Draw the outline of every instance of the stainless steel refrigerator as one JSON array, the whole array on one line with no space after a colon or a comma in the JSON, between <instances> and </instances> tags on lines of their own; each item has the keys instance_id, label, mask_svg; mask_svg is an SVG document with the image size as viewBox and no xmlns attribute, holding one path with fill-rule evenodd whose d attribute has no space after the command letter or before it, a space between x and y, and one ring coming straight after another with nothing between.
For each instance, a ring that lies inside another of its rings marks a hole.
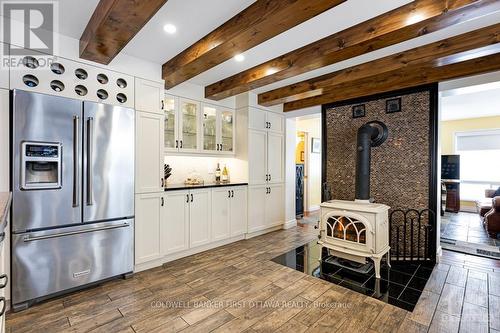
<instances>
[{"instance_id":1,"label":"stainless steel refrigerator","mask_svg":"<svg viewBox=\"0 0 500 333\"><path fill-rule=\"evenodd\" d=\"M134 179L134 110L125 108L15 90L12 93L12 190L13 194L12 211L12 303L15 310L26 308L32 302L45 297L133 271Z\"/></svg>"}]
</instances>

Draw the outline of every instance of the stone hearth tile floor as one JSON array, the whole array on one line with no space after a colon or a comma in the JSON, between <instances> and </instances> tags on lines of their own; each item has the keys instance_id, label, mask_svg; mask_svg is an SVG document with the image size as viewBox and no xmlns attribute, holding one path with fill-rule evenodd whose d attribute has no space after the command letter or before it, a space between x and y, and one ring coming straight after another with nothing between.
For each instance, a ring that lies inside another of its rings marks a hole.
<instances>
[{"instance_id":1,"label":"stone hearth tile floor","mask_svg":"<svg viewBox=\"0 0 500 333\"><path fill-rule=\"evenodd\" d=\"M422 264L418 263L403 263L393 262L391 269L384 264L381 269L381 279L376 279L373 268L368 274L363 274L326 262L325 259L329 257L325 249L313 241L279 256L273 259L273 261L313 276L350 289L364 295L369 296L409 311L413 310L432 272L433 264L426 263ZM320 252L322 259L321 266L319 262Z\"/></svg>"}]
</instances>

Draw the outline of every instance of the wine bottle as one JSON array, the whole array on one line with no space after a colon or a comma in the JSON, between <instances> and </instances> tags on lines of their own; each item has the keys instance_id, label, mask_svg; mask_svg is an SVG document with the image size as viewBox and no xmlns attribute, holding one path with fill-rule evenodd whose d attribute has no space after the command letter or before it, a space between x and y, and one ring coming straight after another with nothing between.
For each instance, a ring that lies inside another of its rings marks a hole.
<instances>
[{"instance_id":1,"label":"wine bottle","mask_svg":"<svg viewBox=\"0 0 500 333\"><path fill-rule=\"evenodd\" d=\"M220 182L221 180L221 171L219 163L217 163L217 167L215 173L215 180L216 182Z\"/></svg>"},{"instance_id":2,"label":"wine bottle","mask_svg":"<svg viewBox=\"0 0 500 333\"><path fill-rule=\"evenodd\" d=\"M222 172L222 182L228 182L229 180L229 174L226 166L225 164Z\"/></svg>"}]
</instances>

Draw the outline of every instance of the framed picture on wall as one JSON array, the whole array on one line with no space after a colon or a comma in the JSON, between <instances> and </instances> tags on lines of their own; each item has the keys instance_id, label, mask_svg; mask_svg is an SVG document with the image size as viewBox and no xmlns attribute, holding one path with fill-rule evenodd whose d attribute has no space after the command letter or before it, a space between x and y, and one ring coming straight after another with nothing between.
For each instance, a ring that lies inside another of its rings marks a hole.
<instances>
[{"instance_id":1,"label":"framed picture on wall","mask_svg":"<svg viewBox=\"0 0 500 333\"><path fill-rule=\"evenodd\" d=\"M312 142L311 149L312 153L321 153L321 140L318 138L312 138Z\"/></svg>"},{"instance_id":2,"label":"framed picture on wall","mask_svg":"<svg viewBox=\"0 0 500 333\"><path fill-rule=\"evenodd\" d=\"M401 110L401 98L397 98L393 99L388 99L386 102L386 113L391 113L400 112Z\"/></svg>"},{"instance_id":3,"label":"framed picture on wall","mask_svg":"<svg viewBox=\"0 0 500 333\"><path fill-rule=\"evenodd\" d=\"M352 117L355 118L365 117L366 114L365 109L365 105L363 104L359 105L356 105L352 107L352 113L353 113Z\"/></svg>"}]
</instances>

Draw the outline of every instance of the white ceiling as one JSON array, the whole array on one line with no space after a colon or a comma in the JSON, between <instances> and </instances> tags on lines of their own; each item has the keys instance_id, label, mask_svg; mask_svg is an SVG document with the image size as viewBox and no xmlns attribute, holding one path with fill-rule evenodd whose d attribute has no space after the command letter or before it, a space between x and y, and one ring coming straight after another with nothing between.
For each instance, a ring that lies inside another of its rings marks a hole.
<instances>
[{"instance_id":1,"label":"white ceiling","mask_svg":"<svg viewBox=\"0 0 500 333\"><path fill-rule=\"evenodd\" d=\"M500 82L485 84L445 91L441 93L441 120L445 121L452 120L486 117L495 116L500 116Z\"/></svg>"},{"instance_id":2,"label":"white ceiling","mask_svg":"<svg viewBox=\"0 0 500 333\"><path fill-rule=\"evenodd\" d=\"M161 64L165 62L189 46L254 2L255 0L169 0L121 52L135 57ZM245 60L239 63L231 59L190 80L190 82L200 85L208 85L273 58L356 24L408 3L414 0L387 0L381 1L350 0L289 30L245 52ZM457 24L450 28L351 59L254 90L258 93L368 61L482 27L500 22L500 13L491 14L474 21ZM99 0L64 0L59 2L60 20L60 33L79 39ZM173 35L167 35L162 28L167 22L177 26L177 32Z\"/></svg>"}]
</instances>

